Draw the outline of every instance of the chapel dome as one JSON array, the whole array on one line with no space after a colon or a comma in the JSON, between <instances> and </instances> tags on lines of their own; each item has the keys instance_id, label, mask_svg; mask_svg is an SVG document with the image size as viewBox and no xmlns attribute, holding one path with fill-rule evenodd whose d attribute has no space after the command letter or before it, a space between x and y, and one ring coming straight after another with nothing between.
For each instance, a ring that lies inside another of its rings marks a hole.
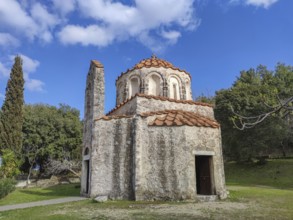
<instances>
[{"instance_id":1,"label":"chapel dome","mask_svg":"<svg viewBox=\"0 0 293 220\"><path fill-rule=\"evenodd\" d=\"M173 64L165 60L161 59L154 55L153 54L150 58L144 59L140 61L131 68L124 72L117 78L116 83L116 103L117 105L122 102L138 93L157 96L161 96L179 100L192 100L191 87L191 75L186 71L174 66Z\"/></svg>"},{"instance_id":2,"label":"chapel dome","mask_svg":"<svg viewBox=\"0 0 293 220\"><path fill-rule=\"evenodd\" d=\"M153 54L150 58L143 59L136 64L130 69L129 69L120 75L117 80L122 76L122 75L137 69L147 68L151 68L151 67L155 68L159 68L161 67L165 68L169 68L173 70L175 70L186 73L191 79L191 75L186 71L174 66L173 64L163 59L158 58L157 56Z\"/></svg>"},{"instance_id":3,"label":"chapel dome","mask_svg":"<svg viewBox=\"0 0 293 220\"><path fill-rule=\"evenodd\" d=\"M145 59L142 60L133 67L132 69L140 69L144 67L148 68L153 67L161 67L174 69L178 69L180 68L175 68L172 63L169 62L165 60L157 58L155 55L153 55L149 58Z\"/></svg>"}]
</instances>

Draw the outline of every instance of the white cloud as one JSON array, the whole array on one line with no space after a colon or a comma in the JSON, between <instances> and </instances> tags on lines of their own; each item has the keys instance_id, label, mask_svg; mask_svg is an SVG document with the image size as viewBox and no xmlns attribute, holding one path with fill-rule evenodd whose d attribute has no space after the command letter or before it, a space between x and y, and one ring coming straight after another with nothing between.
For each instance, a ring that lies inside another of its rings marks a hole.
<instances>
[{"instance_id":1,"label":"white cloud","mask_svg":"<svg viewBox=\"0 0 293 220\"><path fill-rule=\"evenodd\" d=\"M181 33L177 31L167 31L163 30L161 33L161 36L169 41L169 43L174 44L176 43L178 39L181 35Z\"/></svg>"},{"instance_id":2,"label":"white cloud","mask_svg":"<svg viewBox=\"0 0 293 220\"><path fill-rule=\"evenodd\" d=\"M91 25L87 27L83 27L75 25L67 25L58 35L59 37L61 42L65 44L74 44L79 43L82 45L86 46L90 45L101 46L105 46L109 44L113 41L113 38L112 33L108 32L105 28L102 28L96 25Z\"/></svg>"},{"instance_id":3,"label":"white cloud","mask_svg":"<svg viewBox=\"0 0 293 220\"><path fill-rule=\"evenodd\" d=\"M39 39L44 42L49 42L53 39L52 31L60 22L57 16L49 12L47 8L43 5L37 2L33 1L20 1L12 0L6 1L0 0L0 27L8 31L15 36L21 38L24 36L32 41L36 39Z\"/></svg>"},{"instance_id":4,"label":"white cloud","mask_svg":"<svg viewBox=\"0 0 293 220\"><path fill-rule=\"evenodd\" d=\"M35 22L21 6L16 0L11 0L7 1L0 1L0 25L3 27L10 28L15 30L18 32L23 33L29 38L33 40L35 36L38 28Z\"/></svg>"},{"instance_id":5,"label":"white cloud","mask_svg":"<svg viewBox=\"0 0 293 220\"><path fill-rule=\"evenodd\" d=\"M87 26L73 25L66 25L58 34L60 41L65 44L76 44L102 46L106 46L116 41L122 41L131 38L135 38L142 43L152 49L154 47L158 48L162 46L157 43L164 44L166 43L162 40L168 39L167 43L175 43L181 35L178 29L185 30L195 29L199 24L198 20L194 17L194 0L183 0L179 1L175 0L167 0L163 1L151 0L135 0L133 5L127 5L122 3L109 0L90 0L86 1L82 0L77 0L77 4L83 16L95 20L92 24ZM163 28L173 29L172 30L159 33L154 30Z\"/></svg>"},{"instance_id":6,"label":"white cloud","mask_svg":"<svg viewBox=\"0 0 293 220\"><path fill-rule=\"evenodd\" d=\"M270 6L279 1L280 0L230 0L229 3L232 4L237 4L242 3L246 5L251 5L257 7L262 7L266 9L268 9Z\"/></svg>"},{"instance_id":7,"label":"white cloud","mask_svg":"<svg viewBox=\"0 0 293 220\"><path fill-rule=\"evenodd\" d=\"M269 8L272 4L276 3L279 0L247 0L244 2L248 5L251 5L259 7Z\"/></svg>"},{"instance_id":8,"label":"white cloud","mask_svg":"<svg viewBox=\"0 0 293 220\"><path fill-rule=\"evenodd\" d=\"M25 81L25 85L28 90L33 91L41 92L45 90L43 88L45 84L41 81L36 79L26 79Z\"/></svg>"},{"instance_id":9,"label":"white cloud","mask_svg":"<svg viewBox=\"0 0 293 220\"><path fill-rule=\"evenodd\" d=\"M24 76L25 82L25 88L30 91L38 91L36 92L44 91L44 86L45 86L44 82L40 81L41 80L31 78L31 74L35 72L39 66L40 62L25 55L21 54L18 56L21 56L23 63L22 65L23 69ZM10 71L14 62L14 60L15 56L10 55L8 58L9 61L4 63L5 62L0 62L0 76L7 78L9 77Z\"/></svg>"},{"instance_id":10,"label":"white cloud","mask_svg":"<svg viewBox=\"0 0 293 220\"><path fill-rule=\"evenodd\" d=\"M13 46L17 46L19 45L19 41L14 37L11 34L7 33L0 33L0 46L7 47L11 46L15 47Z\"/></svg>"},{"instance_id":11,"label":"white cloud","mask_svg":"<svg viewBox=\"0 0 293 220\"><path fill-rule=\"evenodd\" d=\"M0 99L4 99L5 98L5 94L4 96L1 92L0 95Z\"/></svg>"},{"instance_id":12,"label":"white cloud","mask_svg":"<svg viewBox=\"0 0 293 220\"><path fill-rule=\"evenodd\" d=\"M6 65L1 62L0 63L0 78L1 76L4 77L8 77L10 73L10 71L6 66Z\"/></svg>"},{"instance_id":13,"label":"white cloud","mask_svg":"<svg viewBox=\"0 0 293 220\"><path fill-rule=\"evenodd\" d=\"M33 59L25 55L21 54L20 55L23 61L23 71L30 74L31 73L35 72L39 65L40 65L39 61ZM12 57L13 59L15 58L13 57Z\"/></svg>"},{"instance_id":14,"label":"white cloud","mask_svg":"<svg viewBox=\"0 0 293 220\"><path fill-rule=\"evenodd\" d=\"M144 45L152 50L153 52L158 53L159 53L165 49L165 45L163 45L163 43L153 37L150 36L148 32L144 32L139 35L138 40Z\"/></svg>"},{"instance_id":15,"label":"white cloud","mask_svg":"<svg viewBox=\"0 0 293 220\"><path fill-rule=\"evenodd\" d=\"M31 74L35 72L38 67L39 67L40 63L39 61L31 58L25 55L21 54L20 55L23 61L23 68L25 83L25 87L30 91L38 91L36 92L44 91L44 86L45 84L41 81L36 79L32 79L30 76Z\"/></svg>"},{"instance_id":16,"label":"white cloud","mask_svg":"<svg viewBox=\"0 0 293 220\"><path fill-rule=\"evenodd\" d=\"M195 16L195 4L196 0L165 0L161 1L155 0L133 0L126 3L114 0L49 0L45 1L29 0L10 0L8 1L0 0L0 30L1 32L10 34L9 38L5 37L5 42L9 40L10 44L18 42L22 42L24 37L32 41L39 40L46 43L53 41L54 36L58 36L61 43L68 44L80 44L85 46L92 45L101 47L106 46L114 42L127 40L131 38L135 39L146 45L152 45L161 44L166 45L177 42L181 35L182 31L186 31L195 30L199 25L199 20ZM69 14L74 12L74 19L70 20ZM142 42L142 39L147 39L147 42ZM2 36L2 41L4 41L4 36ZM58 33L55 32L58 27Z\"/></svg>"},{"instance_id":17,"label":"white cloud","mask_svg":"<svg viewBox=\"0 0 293 220\"><path fill-rule=\"evenodd\" d=\"M49 31L59 23L59 20L55 15L51 14L47 11L46 7L38 3L37 3L33 5L31 9L31 15L34 20L38 26L39 36L44 42L51 42L52 38L53 38L51 32Z\"/></svg>"},{"instance_id":18,"label":"white cloud","mask_svg":"<svg viewBox=\"0 0 293 220\"><path fill-rule=\"evenodd\" d=\"M64 16L71 12L73 12L76 6L76 1L74 0L61 0L63 1L57 0L52 0L53 4L55 9L60 12L61 15Z\"/></svg>"}]
</instances>

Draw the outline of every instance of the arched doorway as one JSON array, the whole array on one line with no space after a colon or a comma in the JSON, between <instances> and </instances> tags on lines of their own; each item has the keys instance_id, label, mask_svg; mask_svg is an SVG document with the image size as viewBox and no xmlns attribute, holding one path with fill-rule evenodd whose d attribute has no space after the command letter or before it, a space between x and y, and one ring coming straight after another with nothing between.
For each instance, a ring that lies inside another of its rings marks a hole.
<instances>
[{"instance_id":1,"label":"arched doorway","mask_svg":"<svg viewBox=\"0 0 293 220\"><path fill-rule=\"evenodd\" d=\"M83 174L83 178L85 182L85 184L84 193L87 194L89 193L90 179L90 161L89 148L86 148L84 152L83 161L83 168L84 166Z\"/></svg>"}]
</instances>

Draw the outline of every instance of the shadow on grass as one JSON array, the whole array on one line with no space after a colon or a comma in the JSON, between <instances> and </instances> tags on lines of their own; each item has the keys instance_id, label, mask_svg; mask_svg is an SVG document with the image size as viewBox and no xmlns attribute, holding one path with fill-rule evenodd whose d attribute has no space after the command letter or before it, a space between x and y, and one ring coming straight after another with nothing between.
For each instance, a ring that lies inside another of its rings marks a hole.
<instances>
[{"instance_id":1,"label":"shadow on grass","mask_svg":"<svg viewBox=\"0 0 293 220\"><path fill-rule=\"evenodd\" d=\"M50 187L44 188L37 188L23 189L19 190L19 192L30 195L34 195L44 197L62 197L79 196L80 194L80 189L79 184L68 184L64 185L58 185Z\"/></svg>"}]
</instances>

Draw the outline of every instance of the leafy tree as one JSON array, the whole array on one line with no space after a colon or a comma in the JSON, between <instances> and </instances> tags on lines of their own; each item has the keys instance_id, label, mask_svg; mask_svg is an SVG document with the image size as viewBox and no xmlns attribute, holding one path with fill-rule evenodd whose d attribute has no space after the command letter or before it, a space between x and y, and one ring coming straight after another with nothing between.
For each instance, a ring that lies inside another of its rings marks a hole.
<instances>
[{"instance_id":1,"label":"leafy tree","mask_svg":"<svg viewBox=\"0 0 293 220\"><path fill-rule=\"evenodd\" d=\"M0 148L1 152L4 149L9 149L13 151L19 159L21 157L22 139L23 114L24 96L23 94L24 90L24 82L22 66L22 60L19 56L15 56L15 61L10 74L10 77L7 83L5 98L2 108L2 111L0 121L0 140L1 138L0 144L1 144Z\"/></svg>"},{"instance_id":2,"label":"leafy tree","mask_svg":"<svg viewBox=\"0 0 293 220\"><path fill-rule=\"evenodd\" d=\"M14 153L12 150L8 149L4 149L2 152L2 164L0 168L0 175L1 179L4 178L12 178L19 174L20 173L19 169L20 161L16 158Z\"/></svg>"},{"instance_id":3,"label":"leafy tree","mask_svg":"<svg viewBox=\"0 0 293 220\"><path fill-rule=\"evenodd\" d=\"M49 159L60 160L58 161L69 160L80 160L82 137L82 125L79 118L79 111L66 105L61 105L57 108L49 105L38 104L36 105L26 105L24 109L23 144L23 153L26 157L26 163L23 169L29 170L37 163L43 168Z\"/></svg>"},{"instance_id":4,"label":"leafy tree","mask_svg":"<svg viewBox=\"0 0 293 220\"><path fill-rule=\"evenodd\" d=\"M235 125L243 123L241 115L247 116L247 118L257 116L269 111L272 106L276 106L279 102L278 98L285 99L293 95L293 82L292 78L293 72L291 66L286 66L282 64L278 64L275 71L270 71L264 66L258 66L257 69L251 69L247 71L242 71L239 78L234 83L231 88L225 90L221 90L216 93L216 102L215 115L217 119L221 124L224 152L226 156L239 161L246 160L250 160L254 158L261 158L273 153L281 148L285 154L284 148L289 149L292 145L292 128L285 117L289 118L289 123L292 118L292 114L284 115L282 110L270 115L268 120L265 120L256 126L252 126L252 128L241 131L235 128ZM284 145L286 141L286 148Z\"/></svg>"},{"instance_id":5,"label":"leafy tree","mask_svg":"<svg viewBox=\"0 0 293 220\"><path fill-rule=\"evenodd\" d=\"M195 97L195 101L200 102L208 103L214 105L215 103L215 97L213 96L207 96L203 94L202 94L199 96Z\"/></svg>"},{"instance_id":6,"label":"leafy tree","mask_svg":"<svg viewBox=\"0 0 293 220\"><path fill-rule=\"evenodd\" d=\"M48 163L46 165L46 173L49 174L56 175L61 174L65 172L70 172L77 177L80 178L80 174L81 173L77 172L81 170L81 161L79 160L68 160L66 159L62 161L58 160L49 159Z\"/></svg>"}]
</instances>

